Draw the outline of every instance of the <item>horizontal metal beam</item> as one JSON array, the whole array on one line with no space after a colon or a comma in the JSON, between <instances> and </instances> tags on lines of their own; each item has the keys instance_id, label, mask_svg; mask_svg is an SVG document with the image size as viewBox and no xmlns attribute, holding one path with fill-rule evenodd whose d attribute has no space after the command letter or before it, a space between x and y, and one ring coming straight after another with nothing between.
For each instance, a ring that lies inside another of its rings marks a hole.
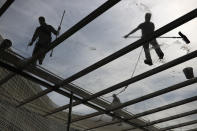
<instances>
[{"instance_id":1,"label":"horizontal metal beam","mask_svg":"<svg viewBox=\"0 0 197 131\"><path fill-rule=\"evenodd\" d=\"M14 1L15 0L7 0L4 5L0 8L0 18L4 13Z\"/></svg>"},{"instance_id":2,"label":"horizontal metal beam","mask_svg":"<svg viewBox=\"0 0 197 131\"><path fill-rule=\"evenodd\" d=\"M155 38L160 36L185 23L197 17L197 9L194 9L194 10L175 20L159 29L145 38L139 40L125 47L109 56L99 61L94 64L75 74L64 80L58 84L54 87L56 89L68 84L73 81L95 70L112 61L124 55L148 42ZM84 101L88 101L96 98L105 94L109 93L122 87L132 83L128 80L124 82L110 88L106 89L94 94L90 97L84 100ZM160 71L155 71L157 72L152 72L143 76L141 76L139 80L142 79L157 73ZM167 65L170 67L163 67L166 69L178 64L179 62L175 63L173 64L175 65ZM44 94L42 95L37 95L36 99L37 98L38 98L44 95ZM185 59L181 60L179 61L185 61ZM138 80L134 80L134 81L138 81ZM53 46L53 45L54 44L50 45ZM73 105L74 107L74 104Z\"/></svg>"},{"instance_id":3,"label":"horizontal metal beam","mask_svg":"<svg viewBox=\"0 0 197 131\"><path fill-rule=\"evenodd\" d=\"M109 0L107 1L95 10L80 21L68 30L61 35L51 43L50 42L49 47L42 51L41 51L33 57L32 57L26 61L20 64L18 68L20 69L24 69L28 67L28 65L29 65L37 60L43 54L45 54L57 46L62 42L67 39L82 28L88 24L99 16L112 7L119 2L121 1L119 0ZM4 78L0 81L0 86L5 83L10 79L16 75L14 73L10 73Z\"/></svg>"},{"instance_id":4,"label":"horizontal metal beam","mask_svg":"<svg viewBox=\"0 0 197 131\"><path fill-rule=\"evenodd\" d=\"M30 80L39 84L49 89L53 88L54 87L44 81L40 80L37 78L25 72L10 65L0 61L0 66L6 69L22 76L28 79L29 80ZM108 116L114 117L121 120L122 121L130 125L143 130L144 131L149 131L149 130L145 128L141 128L141 125L139 125L135 123L125 120L119 116L116 115L116 114L109 112L108 112L101 108L95 105L88 102L84 103L84 105L86 105L96 110L103 112L105 112L105 114L110 115ZM60 89L57 89L54 91L64 96L69 97L72 95ZM73 99L75 99L77 101L82 101L82 99L77 97L73 95ZM17 106L15 107L19 107L21 106L20 104Z\"/></svg>"},{"instance_id":5,"label":"horizontal metal beam","mask_svg":"<svg viewBox=\"0 0 197 131\"><path fill-rule=\"evenodd\" d=\"M166 127L159 129L162 131L166 131L172 129L178 128L190 125L195 124L197 123L197 120L193 120L193 121L186 122L175 125L169 126L170 127Z\"/></svg>"},{"instance_id":6,"label":"horizontal metal beam","mask_svg":"<svg viewBox=\"0 0 197 131\"><path fill-rule=\"evenodd\" d=\"M145 111L141 113L136 114L125 120L131 120L144 116L155 113L165 110L178 106L186 104L197 100L197 96L195 96L190 98L189 98L179 101L166 105L153 109L146 111ZM114 124L120 123L122 121L118 121L114 122L111 122L105 123L101 125L99 125L85 130L89 130L98 128Z\"/></svg>"},{"instance_id":7,"label":"horizontal metal beam","mask_svg":"<svg viewBox=\"0 0 197 131\"><path fill-rule=\"evenodd\" d=\"M153 121L150 122L143 126L141 127L145 127L160 123L165 122L176 119L183 117L189 116L190 115L197 114L197 109L194 110L182 113L167 117ZM122 131L129 131L134 129L132 128L130 128L128 129Z\"/></svg>"}]
</instances>

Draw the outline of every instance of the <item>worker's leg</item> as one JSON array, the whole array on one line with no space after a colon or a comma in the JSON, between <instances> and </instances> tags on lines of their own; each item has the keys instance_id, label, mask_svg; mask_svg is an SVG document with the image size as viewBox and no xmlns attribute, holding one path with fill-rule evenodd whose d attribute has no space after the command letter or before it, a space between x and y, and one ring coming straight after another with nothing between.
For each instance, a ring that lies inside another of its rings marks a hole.
<instances>
[{"instance_id":1,"label":"worker's leg","mask_svg":"<svg viewBox=\"0 0 197 131\"><path fill-rule=\"evenodd\" d=\"M39 59L39 64L42 65L44 59L46 54L43 54L39 57L38 61ZM45 51L44 50L44 49L41 48L40 51L40 53Z\"/></svg>"},{"instance_id":2,"label":"worker's leg","mask_svg":"<svg viewBox=\"0 0 197 131\"><path fill-rule=\"evenodd\" d=\"M163 59L164 55L164 54L161 49L157 41L155 40L157 39L155 39L151 41L151 43L155 50L160 59Z\"/></svg>"},{"instance_id":3,"label":"worker's leg","mask_svg":"<svg viewBox=\"0 0 197 131\"><path fill-rule=\"evenodd\" d=\"M39 47L37 46L35 46L33 52L32 53L32 57L34 57L38 54L39 50ZM37 60L32 64L36 65Z\"/></svg>"},{"instance_id":4,"label":"worker's leg","mask_svg":"<svg viewBox=\"0 0 197 131\"><path fill-rule=\"evenodd\" d=\"M41 66L45 57L45 54L40 57L39 58L39 63Z\"/></svg>"},{"instance_id":5,"label":"worker's leg","mask_svg":"<svg viewBox=\"0 0 197 131\"><path fill-rule=\"evenodd\" d=\"M145 54L146 59L144 61L145 64L152 65L152 61L149 48L149 43L145 44L143 46Z\"/></svg>"}]
</instances>

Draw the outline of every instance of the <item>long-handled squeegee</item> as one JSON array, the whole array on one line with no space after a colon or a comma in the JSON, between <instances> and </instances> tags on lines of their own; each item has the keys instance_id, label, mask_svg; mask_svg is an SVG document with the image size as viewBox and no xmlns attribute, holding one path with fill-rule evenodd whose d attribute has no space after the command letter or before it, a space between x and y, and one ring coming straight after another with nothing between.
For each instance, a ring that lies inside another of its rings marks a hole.
<instances>
[{"instance_id":1,"label":"long-handled squeegee","mask_svg":"<svg viewBox=\"0 0 197 131\"><path fill-rule=\"evenodd\" d=\"M166 36L156 37L159 38L168 38L177 39L181 38L187 45L188 43L189 45L190 41L183 33L179 32L178 33L180 37L175 36L165 37ZM139 36L129 36L129 38L142 38Z\"/></svg>"}]
</instances>

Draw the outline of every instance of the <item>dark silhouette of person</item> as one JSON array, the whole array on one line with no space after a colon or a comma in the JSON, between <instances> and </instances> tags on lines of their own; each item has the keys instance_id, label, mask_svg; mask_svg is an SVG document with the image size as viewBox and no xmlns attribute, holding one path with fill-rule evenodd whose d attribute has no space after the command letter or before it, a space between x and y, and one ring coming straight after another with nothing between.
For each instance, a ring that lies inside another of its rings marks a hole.
<instances>
[{"instance_id":1,"label":"dark silhouette of person","mask_svg":"<svg viewBox=\"0 0 197 131\"><path fill-rule=\"evenodd\" d=\"M111 95L113 96L113 100L111 104L112 108L117 106L121 105L121 101L120 100L117 96L116 94ZM115 116L114 118L113 116L112 121L116 120ZM121 115L117 112L115 112L116 115ZM121 123L118 125L121 126L123 124ZM116 110L119 111L121 110Z\"/></svg>"},{"instance_id":2,"label":"dark silhouette of person","mask_svg":"<svg viewBox=\"0 0 197 131\"><path fill-rule=\"evenodd\" d=\"M60 28L59 26L57 31L50 25L49 25L45 22L45 18L42 16L38 18L40 25L40 26L36 28L36 29L33 36L31 41L28 46L32 46L34 42L34 41L38 39L38 40L35 45L35 47L32 54L32 57L36 56L39 53L44 51L42 50L44 50L49 47L49 43L50 44L52 39L51 34L52 32L54 35L58 35L59 33ZM42 54L44 55L41 55L38 59L40 65L42 64L46 54ZM36 62L35 63L36 65Z\"/></svg>"},{"instance_id":3,"label":"dark silhouette of person","mask_svg":"<svg viewBox=\"0 0 197 131\"><path fill-rule=\"evenodd\" d=\"M142 33L142 38L145 38L152 33L153 33L155 28L154 23L153 23L150 21L151 17L151 13L146 13L145 16L145 22L142 23L136 28L126 35L125 34L124 38L128 38L129 35L135 32L140 29L141 29ZM152 45L156 52L159 57L159 59L163 59L164 55L164 54L160 48L158 42L157 43L156 39L154 39L148 43L145 43L143 46L145 54L146 59L144 61L145 64L151 65L153 64L152 61L150 53L149 44L150 43Z\"/></svg>"}]
</instances>

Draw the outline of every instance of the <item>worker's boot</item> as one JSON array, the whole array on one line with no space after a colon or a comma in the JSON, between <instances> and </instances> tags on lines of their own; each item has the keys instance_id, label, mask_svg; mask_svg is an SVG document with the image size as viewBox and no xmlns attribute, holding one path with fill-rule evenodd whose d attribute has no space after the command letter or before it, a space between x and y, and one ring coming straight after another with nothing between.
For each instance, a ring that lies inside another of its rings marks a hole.
<instances>
[{"instance_id":1,"label":"worker's boot","mask_svg":"<svg viewBox=\"0 0 197 131\"><path fill-rule=\"evenodd\" d=\"M164 55L164 53L162 52L159 57L159 59L163 59Z\"/></svg>"},{"instance_id":2,"label":"worker's boot","mask_svg":"<svg viewBox=\"0 0 197 131\"><path fill-rule=\"evenodd\" d=\"M152 64L153 66L152 60L146 60L148 59L144 60L144 63L151 66Z\"/></svg>"}]
</instances>

